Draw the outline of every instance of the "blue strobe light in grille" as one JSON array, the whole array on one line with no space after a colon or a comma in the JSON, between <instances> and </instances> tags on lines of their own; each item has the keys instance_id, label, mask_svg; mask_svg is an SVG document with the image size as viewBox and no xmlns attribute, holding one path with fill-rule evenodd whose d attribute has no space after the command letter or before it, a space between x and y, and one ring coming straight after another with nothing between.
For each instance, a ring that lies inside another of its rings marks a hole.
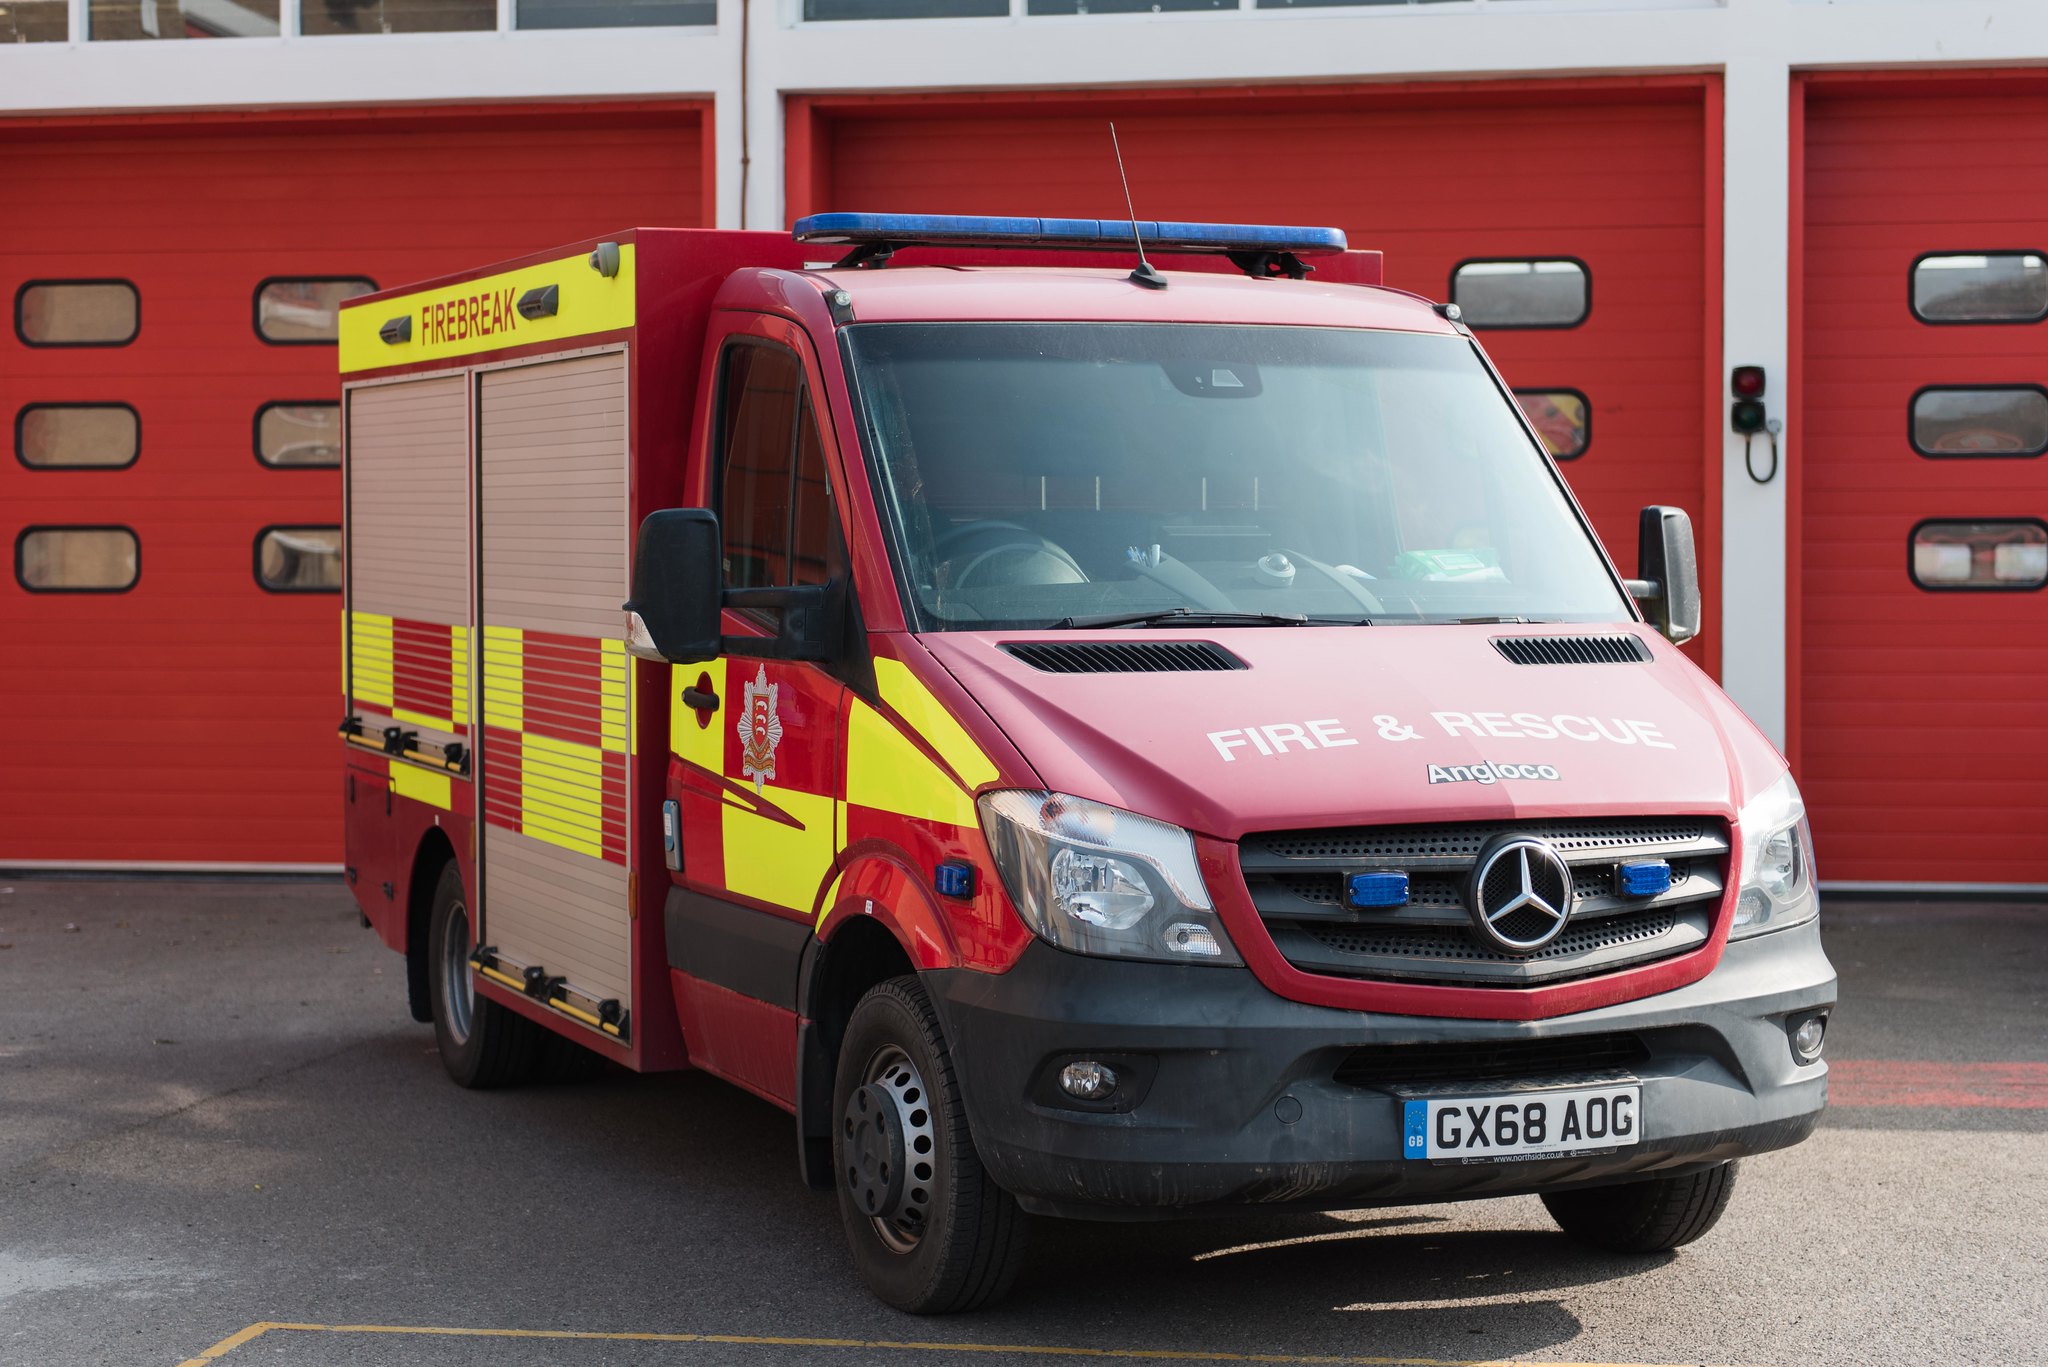
<instances>
[{"instance_id":1,"label":"blue strobe light in grille","mask_svg":"<svg viewBox=\"0 0 2048 1367\"><path fill-rule=\"evenodd\" d=\"M1409 875L1395 870L1351 875L1347 881L1347 899L1353 907L1369 909L1395 907L1406 904L1409 894Z\"/></svg>"},{"instance_id":2,"label":"blue strobe light in grille","mask_svg":"<svg viewBox=\"0 0 2048 1367\"><path fill-rule=\"evenodd\" d=\"M1672 883L1671 867L1666 860L1646 860L1620 864L1617 869L1617 882L1623 895L1634 897L1646 897L1659 895L1669 890Z\"/></svg>"}]
</instances>

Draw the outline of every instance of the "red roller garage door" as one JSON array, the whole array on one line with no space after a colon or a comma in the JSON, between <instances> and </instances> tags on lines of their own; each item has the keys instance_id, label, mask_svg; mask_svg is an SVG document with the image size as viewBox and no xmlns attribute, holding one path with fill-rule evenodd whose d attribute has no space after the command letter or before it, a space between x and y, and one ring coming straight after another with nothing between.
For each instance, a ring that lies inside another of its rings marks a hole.
<instances>
[{"instance_id":1,"label":"red roller garage door","mask_svg":"<svg viewBox=\"0 0 2048 1367\"><path fill-rule=\"evenodd\" d=\"M10 124L0 151L8 211L0 225L0 289L15 311L0 340L0 403L17 450L0 464L0 528L15 557L0 593L0 713L7 721L0 787L0 861L331 863L340 861L339 606L324 548L341 512L329 405L339 396L333 345L299 340L318 329L328 279L391 285L635 224L700 226L709 218L701 109L665 104L512 110Z\"/></svg>"},{"instance_id":2,"label":"red roller garage door","mask_svg":"<svg viewBox=\"0 0 2048 1367\"><path fill-rule=\"evenodd\" d=\"M1700 541L1709 633L1692 650L1709 669L1717 669L1718 485L1704 476L1720 467L1718 311L1719 279L1719 84L1701 78L1277 90L793 99L789 112L789 212L828 210L1119 216L1125 212L1106 125L1114 118L1139 212L1146 217L1324 224L1344 227L1354 245L1385 250L1388 283L1443 300L1460 262L1579 261L1590 276L1590 307L1576 327L1486 329L1484 342L1548 432L1572 424L1582 395L1590 411L1590 440L1565 471L1613 554L1632 573L1638 510L1647 503L1676 503L1693 513Z\"/></svg>"},{"instance_id":3,"label":"red roller garage door","mask_svg":"<svg viewBox=\"0 0 2048 1367\"><path fill-rule=\"evenodd\" d=\"M1972 74L1967 85L1897 78L1813 80L1804 87L1804 246L1797 259L1803 352L1799 430L1802 566L1793 587L1799 615L1796 755L1825 874L1844 881L2048 884L2048 688L2048 456L2048 216L2048 97L2039 78Z\"/></svg>"}]
</instances>

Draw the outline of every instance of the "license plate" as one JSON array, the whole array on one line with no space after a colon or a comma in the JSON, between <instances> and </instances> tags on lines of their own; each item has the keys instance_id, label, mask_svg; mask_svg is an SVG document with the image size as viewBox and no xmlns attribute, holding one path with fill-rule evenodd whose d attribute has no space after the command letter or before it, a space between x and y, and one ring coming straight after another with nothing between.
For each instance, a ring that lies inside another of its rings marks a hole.
<instances>
[{"instance_id":1,"label":"license plate","mask_svg":"<svg viewBox=\"0 0 2048 1367\"><path fill-rule=\"evenodd\" d=\"M1466 1160L1505 1159L1609 1149L1637 1144L1640 1134L1639 1086L1628 1085L1442 1099L1404 1101L1404 1158L1420 1160Z\"/></svg>"}]
</instances>

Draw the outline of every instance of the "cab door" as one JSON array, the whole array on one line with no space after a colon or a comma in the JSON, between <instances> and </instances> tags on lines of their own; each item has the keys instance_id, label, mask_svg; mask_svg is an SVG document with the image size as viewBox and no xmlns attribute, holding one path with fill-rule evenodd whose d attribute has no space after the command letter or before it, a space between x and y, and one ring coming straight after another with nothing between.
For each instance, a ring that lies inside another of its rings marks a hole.
<instances>
[{"instance_id":1,"label":"cab door","mask_svg":"<svg viewBox=\"0 0 2048 1367\"><path fill-rule=\"evenodd\" d=\"M738 651L703 666L674 666L670 796L679 806L680 869L668 899L665 929L684 1036L692 1063L782 1101L792 1101L798 966L837 859L844 803L843 742L846 685L830 665L759 658ZM714 326L717 353L715 404L708 432L708 505L720 516L726 589L822 585L850 573L831 480L837 453L823 416L816 362L801 328L772 317L734 314ZM729 638L772 638L778 626L772 610L726 611L723 628Z\"/></svg>"}]
</instances>

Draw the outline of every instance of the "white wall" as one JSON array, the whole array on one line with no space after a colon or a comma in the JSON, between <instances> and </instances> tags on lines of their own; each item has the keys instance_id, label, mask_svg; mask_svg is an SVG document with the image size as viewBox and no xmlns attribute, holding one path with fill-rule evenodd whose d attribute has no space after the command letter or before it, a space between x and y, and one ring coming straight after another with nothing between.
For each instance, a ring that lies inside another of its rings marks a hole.
<instances>
[{"instance_id":1,"label":"white wall","mask_svg":"<svg viewBox=\"0 0 2048 1367\"><path fill-rule=\"evenodd\" d=\"M0 114L665 95L736 95L741 12L752 13L752 85L769 91L923 90L1721 69L1742 58L1800 67L1954 64L2024 65L2048 60L2048 4L2032 0L1458 0L1446 4L1275 11L805 24L797 20L801 0L719 0L719 24L699 28L293 37L299 0L284 0L285 37L124 43L0 44ZM85 0L72 0L75 33L83 28Z\"/></svg>"},{"instance_id":2,"label":"white wall","mask_svg":"<svg viewBox=\"0 0 2048 1367\"><path fill-rule=\"evenodd\" d=\"M1247 0L1237 12L1032 19L1015 0L1009 19L801 23L801 0L720 0L715 28L511 32L512 0L500 0L498 33L0 46L0 116L123 111L682 96L716 101L718 223L759 227L783 222L782 97L785 92L899 91L1709 71L1725 73L1725 158L1740 175L1724 198L1724 369L1747 362L1769 368L1773 413L1782 412L1787 354L1788 89L1791 71L1820 67L2048 64L2048 0L1476 0L1416 7L1259 11ZM1727 688L1773 737L1783 737L1785 699L1785 477L1760 487L1743 472L1741 442L1730 435L1724 448L1723 669ZM742 200L742 27L746 27L746 194ZM1798 432L1780 439L1785 463L1798 460ZM286 34L296 27L298 0L283 0ZM85 0L71 0L74 33L83 32Z\"/></svg>"}]
</instances>

